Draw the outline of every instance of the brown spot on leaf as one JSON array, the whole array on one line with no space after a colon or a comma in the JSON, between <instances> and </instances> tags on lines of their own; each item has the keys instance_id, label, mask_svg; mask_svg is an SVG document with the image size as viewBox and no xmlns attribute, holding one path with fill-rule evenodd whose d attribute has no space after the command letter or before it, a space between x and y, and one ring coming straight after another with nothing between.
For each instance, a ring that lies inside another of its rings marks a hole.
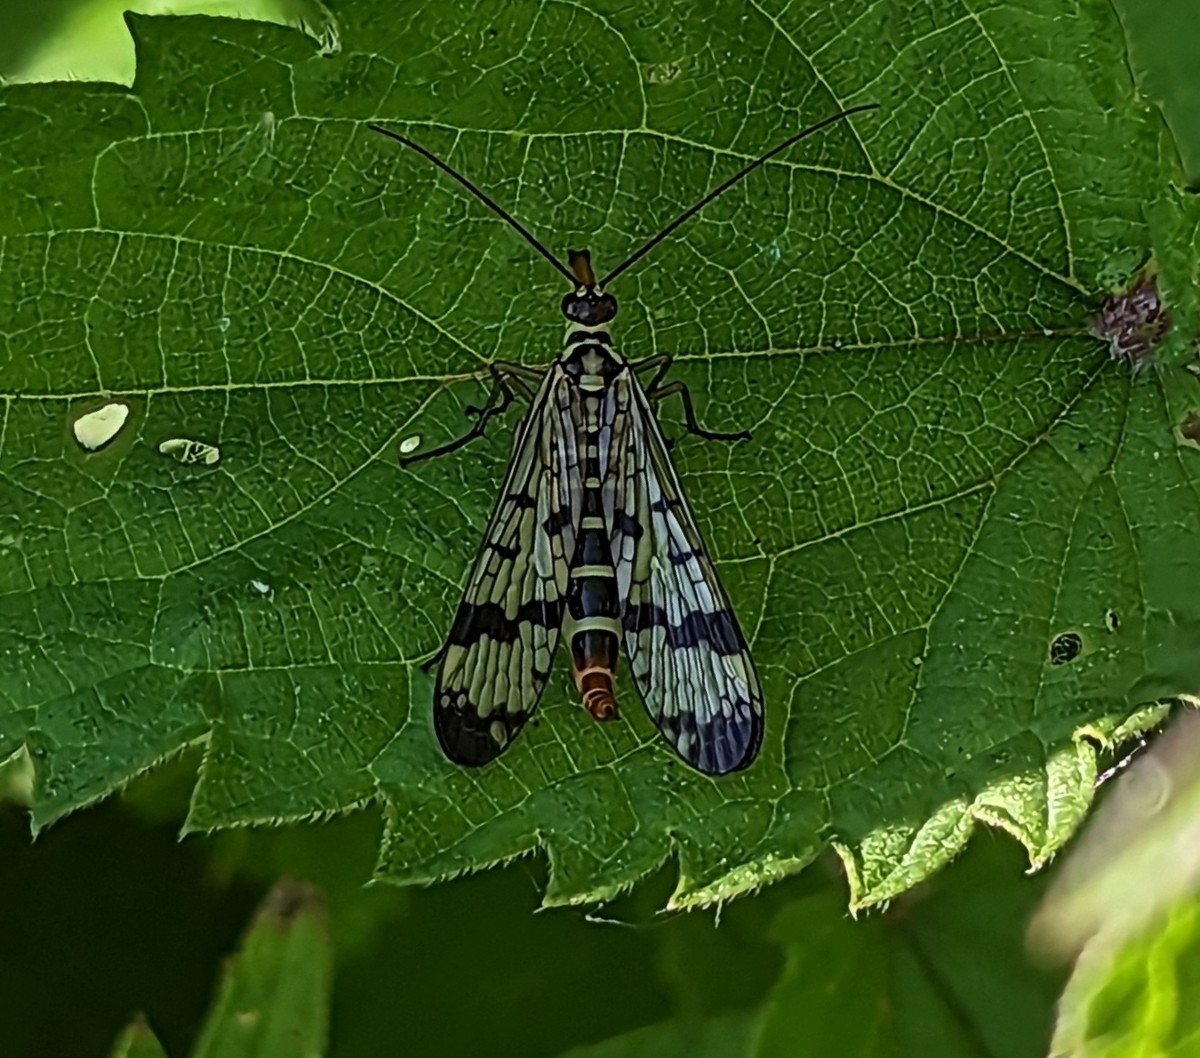
<instances>
[{"instance_id":1,"label":"brown spot on leaf","mask_svg":"<svg viewBox=\"0 0 1200 1058\"><path fill-rule=\"evenodd\" d=\"M1152 359L1153 351L1170 327L1170 316L1159 297L1156 278L1152 275L1143 279L1126 292L1106 297L1092 325L1092 333L1108 342L1112 358L1128 364L1136 371L1148 364Z\"/></svg>"},{"instance_id":2,"label":"brown spot on leaf","mask_svg":"<svg viewBox=\"0 0 1200 1058\"><path fill-rule=\"evenodd\" d=\"M299 915L310 910L322 910L324 905L323 897L319 888L311 884L288 878L284 878L276 884L264 899L259 909L259 915L274 920L281 929L286 929Z\"/></svg>"}]
</instances>

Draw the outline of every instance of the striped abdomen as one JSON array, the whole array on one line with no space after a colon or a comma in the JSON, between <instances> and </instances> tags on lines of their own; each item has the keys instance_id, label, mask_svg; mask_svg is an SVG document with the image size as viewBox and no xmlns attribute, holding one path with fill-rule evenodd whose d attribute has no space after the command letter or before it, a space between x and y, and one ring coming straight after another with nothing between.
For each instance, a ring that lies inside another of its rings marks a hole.
<instances>
[{"instance_id":1,"label":"striped abdomen","mask_svg":"<svg viewBox=\"0 0 1200 1058\"><path fill-rule=\"evenodd\" d=\"M573 675L587 710L596 720L609 720L617 715L614 685L622 624L617 581L602 500L600 457L601 429L599 418L603 395L602 390L581 395L586 419L582 432L581 471L581 516L569 572L564 629L569 638Z\"/></svg>"}]
</instances>

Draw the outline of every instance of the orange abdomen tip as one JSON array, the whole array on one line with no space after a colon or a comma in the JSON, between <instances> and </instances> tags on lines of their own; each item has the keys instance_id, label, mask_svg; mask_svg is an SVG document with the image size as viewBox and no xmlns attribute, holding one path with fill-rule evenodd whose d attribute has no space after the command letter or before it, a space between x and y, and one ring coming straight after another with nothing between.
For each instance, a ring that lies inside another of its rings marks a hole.
<instances>
[{"instance_id":1,"label":"orange abdomen tip","mask_svg":"<svg viewBox=\"0 0 1200 1058\"><path fill-rule=\"evenodd\" d=\"M577 674L577 682L581 692L583 703L589 714L598 721L608 721L618 716L618 709L614 694L614 683L612 674L607 669L593 668Z\"/></svg>"}]
</instances>

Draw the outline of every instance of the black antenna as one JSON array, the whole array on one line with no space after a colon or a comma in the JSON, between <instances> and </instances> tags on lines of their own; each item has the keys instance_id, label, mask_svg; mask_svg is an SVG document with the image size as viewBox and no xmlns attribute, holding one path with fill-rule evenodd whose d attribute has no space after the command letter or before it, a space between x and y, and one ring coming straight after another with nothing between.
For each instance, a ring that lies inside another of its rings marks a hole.
<instances>
[{"instance_id":1,"label":"black antenna","mask_svg":"<svg viewBox=\"0 0 1200 1058\"><path fill-rule=\"evenodd\" d=\"M877 109L880 105L873 103L856 106L846 109L802 130L744 167L675 219L600 281L599 287L604 288L624 271L635 263L698 212L763 164L799 141L839 121L858 113Z\"/></svg>"},{"instance_id":2,"label":"black antenna","mask_svg":"<svg viewBox=\"0 0 1200 1058\"><path fill-rule=\"evenodd\" d=\"M801 140L837 122L853 115L879 108L879 104L871 103L848 108L802 130L744 167L675 219L600 281L598 287L603 288L706 206L763 164ZM421 155L458 182L519 233L576 288L579 282L577 276L561 262L515 218L478 187L435 155L407 137L374 124L368 124L371 130L397 141Z\"/></svg>"},{"instance_id":3,"label":"black antenna","mask_svg":"<svg viewBox=\"0 0 1200 1058\"><path fill-rule=\"evenodd\" d=\"M493 211L505 220L517 231L571 283L572 287L577 286L577 280L573 273L563 264L517 220L485 193L466 178L422 146L402 135L370 123L369 128L406 146L420 154L457 181Z\"/></svg>"}]
</instances>

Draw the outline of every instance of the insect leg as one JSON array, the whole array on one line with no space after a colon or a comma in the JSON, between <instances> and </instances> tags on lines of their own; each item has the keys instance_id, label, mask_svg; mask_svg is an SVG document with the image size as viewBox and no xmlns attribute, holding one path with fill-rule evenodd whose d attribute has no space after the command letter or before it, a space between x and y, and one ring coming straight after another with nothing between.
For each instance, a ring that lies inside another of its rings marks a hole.
<instances>
[{"instance_id":1,"label":"insect leg","mask_svg":"<svg viewBox=\"0 0 1200 1058\"><path fill-rule=\"evenodd\" d=\"M712 440L732 441L749 439L751 435L749 431L745 430L734 433L726 433L707 430L698 424L690 393L685 383L678 381L659 386L672 364L673 359L668 353L646 358L631 366L633 371L638 373L658 368L646 388L646 395L652 404L657 404L668 397L678 394L684 407L685 422L688 432L705 439Z\"/></svg>"},{"instance_id":2,"label":"insect leg","mask_svg":"<svg viewBox=\"0 0 1200 1058\"><path fill-rule=\"evenodd\" d=\"M458 438L439 447L410 456L402 457L400 461L401 466L409 466L420 461L448 454L461 448L475 439L484 435L487 424L493 417L504 412L518 395L527 400L532 400L533 392L524 380L541 378L541 372L521 365L504 362L497 362L488 366L493 380L493 386L486 405L481 408L473 405L466 407L465 412L476 420L469 431Z\"/></svg>"},{"instance_id":3,"label":"insect leg","mask_svg":"<svg viewBox=\"0 0 1200 1058\"><path fill-rule=\"evenodd\" d=\"M660 354L645 358L630 365L631 370L636 374L641 374L650 370L657 369L650 381L644 388L651 393L658 387L673 363L673 357L669 354Z\"/></svg>"},{"instance_id":4,"label":"insect leg","mask_svg":"<svg viewBox=\"0 0 1200 1058\"><path fill-rule=\"evenodd\" d=\"M543 377L544 371L505 361L498 361L489 365L489 370L493 378L493 390L489 397L489 406L496 395L496 390L502 388L508 391L510 403L515 391L523 400L532 401L535 391L527 385L527 381L539 382ZM480 408L470 404L463 410L467 415L473 417L494 414L488 411L488 407Z\"/></svg>"}]
</instances>

